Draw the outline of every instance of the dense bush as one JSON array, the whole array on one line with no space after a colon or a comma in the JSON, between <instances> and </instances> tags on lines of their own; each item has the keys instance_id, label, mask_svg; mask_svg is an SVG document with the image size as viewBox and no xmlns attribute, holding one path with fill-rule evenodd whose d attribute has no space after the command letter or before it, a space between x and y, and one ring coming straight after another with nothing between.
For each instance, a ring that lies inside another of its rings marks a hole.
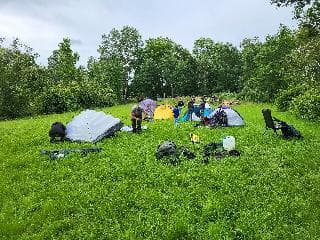
<instances>
[{"instance_id":1,"label":"dense bush","mask_svg":"<svg viewBox=\"0 0 320 240\"><path fill-rule=\"evenodd\" d=\"M82 81L84 82L78 83L74 82L74 83L68 85L62 84L57 84L48 88L48 89L40 98L40 112L48 114L49 113L61 113L67 111L71 111L83 108L91 108L98 107L111 106L116 103L116 97L111 88L102 88L95 82Z\"/></svg>"},{"instance_id":2,"label":"dense bush","mask_svg":"<svg viewBox=\"0 0 320 240\"><path fill-rule=\"evenodd\" d=\"M319 89L310 89L304 93L293 99L293 100L290 106L290 110L294 113L302 118L319 121L320 119L320 114L319 116L320 110L320 93Z\"/></svg>"},{"instance_id":3,"label":"dense bush","mask_svg":"<svg viewBox=\"0 0 320 240\"><path fill-rule=\"evenodd\" d=\"M35 96L41 91L42 85L41 68L36 64L35 60L37 56L30 48L22 44L18 40L14 40L8 48L1 46L1 40L0 43L0 119L21 117L32 114L32 105L31 103Z\"/></svg>"},{"instance_id":4,"label":"dense bush","mask_svg":"<svg viewBox=\"0 0 320 240\"><path fill-rule=\"evenodd\" d=\"M233 100L238 99L238 94L233 92L221 92L223 93L213 94L214 95L218 97L218 99L227 100Z\"/></svg>"},{"instance_id":5,"label":"dense bush","mask_svg":"<svg viewBox=\"0 0 320 240\"><path fill-rule=\"evenodd\" d=\"M243 68L242 85L243 83L242 96L246 99L258 102L273 102L280 89L286 89L288 84L283 77L285 71L284 66L285 59L293 50L296 46L296 44L293 31L284 26L281 26L277 34L272 36L267 36L265 43L260 43L257 39L249 40L245 40L242 44L242 61Z\"/></svg>"},{"instance_id":6,"label":"dense bush","mask_svg":"<svg viewBox=\"0 0 320 240\"><path fill-rule=\"evenodd\" d=\"M117 96L111 88L100 86L102 85L95 81L90 81L84 80L80 85L80 86L78 94L78 101L80 108L101 107L111 106L117 103Z\"/></svg>"},{"instance_id":7,"label":"dense bush","mask_svg":"<svg viewBox=\"0 0 320 240\"><path fill-rule=\"evenodd\" d=\"M283 111L287 111L292 103L293 99L297 97L303 93L304 92L305 92L307 87L304 85L300 85L298 86L293 87L283 90L281 90L278 94L275 101L275 105L277 106L278 110Z\"/></svg>"},{"instance_id":8,"label":"dense bush","mask_svg":"<svg viewBox=\"0 0 320 240\"><path fill-rule=\"evenodd\" d=\"M40 98L40 112L43 113L49 114L50 113L62 113L62 112L75 110L80 108L77 97L79 92L79 86L75 85L71 85L67 86L62 84L57 84L50 87L44 92Z\"/></svg>"}]
</instances>

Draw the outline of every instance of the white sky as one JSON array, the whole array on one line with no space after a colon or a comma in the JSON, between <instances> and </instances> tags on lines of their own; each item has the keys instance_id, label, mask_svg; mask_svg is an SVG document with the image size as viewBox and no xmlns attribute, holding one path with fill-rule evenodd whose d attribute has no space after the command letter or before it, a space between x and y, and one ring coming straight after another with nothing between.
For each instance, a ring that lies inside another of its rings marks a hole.
<instances>
[{"instance_id":1,"label":"white sky","mask_svg":"<svg viewBox=\"0 0 320 240\"><path fill-rule=\"evenodd\" d=\"M73 43L73 49L80 54L80 64L85 65L90 56L97 56L97 48L101 41L102 34L108 34L112 28L120 28L125 25L135 27L140 33L144 40L153 37L163 36L168 37L177 43L191 50L195 40L201 37L210 37L216 42L230 42L238 47L242 39L257 36L262 40L269 34L275 34L281 23L293 28L297 25L292 19L291 9L283 8L277 8L269 3L269 0L86 0L57 0L53 1L47 0L0 0L0 37L4 37L10 41L17 36L21 41L31 47L40 55L38 62L47 65L47 59L64 37L69 37Z\"/></svg>"}]
</instances>

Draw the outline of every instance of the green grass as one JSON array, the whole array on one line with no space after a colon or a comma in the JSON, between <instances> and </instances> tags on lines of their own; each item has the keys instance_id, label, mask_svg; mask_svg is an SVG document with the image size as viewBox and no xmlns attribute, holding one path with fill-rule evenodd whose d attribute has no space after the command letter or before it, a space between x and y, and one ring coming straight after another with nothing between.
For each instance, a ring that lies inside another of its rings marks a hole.
<instances>
[{"instance_id":1,"label":"green grass","mask_svg":"<svg viewBox=\"0 0 320 240\"><path fill-rule=\"evenodd\" d=\"M89 147L93 144L68 143L50 144L47 134L52 123L56 121L69 122L76 113L43 116L27 119L0 122L0 239L300 239L320 239L320 160L319 156L320 142L320 127L318 123L307 122L297 119L288 113L280 113L270 106L246 103L236 107L246 121L246 127L213 129L194 129L191 123L181 124L181 128L175 129L171 121L159 121L148 124L149 129L140 135L135 135L121 132L112 138L105 139L95 145L102 148L104 152L85 155L75 153L54 161L38 153L42 149L52 149ZM273 115L292 124L303 133L304 140L284 140L276 136L270 131L263 136L264 124L260 110L265 107L271 107ZM228 157L218 161L212 158L207 166L202 164L201 154L203 146L211 141L218 142L226 135L235 135L237 149L242 153L239 158ZM195 160L184 160L177 166L167 165L155 159L156 147L165 140L173 140L178 146L185 145L198 154ZM130 104L103 109L129 124ZM190 132L200 135L201 144L193 146L189 140Z\"/></svg>"}]
</instances>

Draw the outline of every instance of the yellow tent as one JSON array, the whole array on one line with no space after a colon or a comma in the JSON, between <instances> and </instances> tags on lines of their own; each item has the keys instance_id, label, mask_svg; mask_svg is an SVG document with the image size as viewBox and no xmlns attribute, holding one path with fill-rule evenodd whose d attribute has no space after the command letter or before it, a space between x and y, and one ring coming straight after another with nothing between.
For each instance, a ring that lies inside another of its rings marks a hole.
<instances>
[{"instance_id":1,"label":"yellow tent","mask_svg":"<svg viewBox=\"0 0 320 240\"><path fill-rule=\"evenodd\" d=\"M169 105L163 105L163 104L159 106L155 109L154 114L154 119L173 119L173 114L172 107Z\"/></svg>"}]
</instances>

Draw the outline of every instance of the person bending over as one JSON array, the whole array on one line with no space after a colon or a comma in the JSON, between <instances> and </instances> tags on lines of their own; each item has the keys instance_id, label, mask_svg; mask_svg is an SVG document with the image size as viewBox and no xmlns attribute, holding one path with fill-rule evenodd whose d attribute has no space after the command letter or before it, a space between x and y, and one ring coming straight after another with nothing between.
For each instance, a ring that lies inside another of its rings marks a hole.
<instances>
[{"instance_id":1,"label":"person bending over","mask_svg":"<svg viewBox=\"0 0 320 240\"><path fill-rule=\"evenodd\" d=\"M132 109L131 114L131 119L132 123L133 133L140 133L141 131L141 126L143 114L144 111L143 110L139 105L135 105Z\"/></svg>"}]
</instances>

